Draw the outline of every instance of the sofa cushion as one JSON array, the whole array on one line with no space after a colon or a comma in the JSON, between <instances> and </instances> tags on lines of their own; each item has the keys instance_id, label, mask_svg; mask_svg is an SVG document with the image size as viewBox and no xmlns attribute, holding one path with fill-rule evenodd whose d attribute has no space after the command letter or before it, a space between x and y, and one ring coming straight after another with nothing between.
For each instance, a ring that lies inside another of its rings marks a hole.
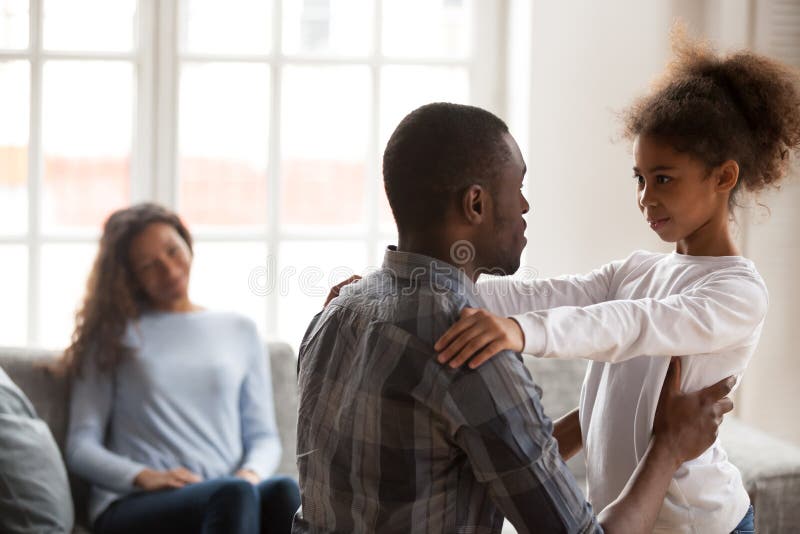
<instances>
[{"instance_id":1,"label":"sofa cushion","mask_svg":"<svg viewBox=\"0 0 800 534\"><path fill-rule=\"evenodd\" d=\"M0 368L0 532L71 532L74 522L73 505L65 467L57 445L46 423L38 418L32 405L22 392L11 380L4 371Z\"/></svg>"},{"instance_id":2,"label":"sofa cushion","mask_svg":"<svg viewBox=\"0 0 800 534\"><path fill-rule=\"evenodd\" d=\"M800 500L800 448L769 435L764 432L746 424L739 419L728 416L720 428L720 439L731 461L739 470L756 512L756 532L767 534L771 533L800 532L800 509L796 505Z\"/></svg>"},{"instance_id":3,"label":"sofa cushion","mask_svg":"<svg viewBox=\"0 0 800 534\"><path fill-rule=\"evenodd\" d=\"M36 350L16 348L1 348L0 365L17 386L24 392L35 408L38 416L48 424L59 447L63 450L67 428L69 408L69 381L62 374L53 372L50 367L61 354L56 351Z\"/></svg>"}]
</instances>

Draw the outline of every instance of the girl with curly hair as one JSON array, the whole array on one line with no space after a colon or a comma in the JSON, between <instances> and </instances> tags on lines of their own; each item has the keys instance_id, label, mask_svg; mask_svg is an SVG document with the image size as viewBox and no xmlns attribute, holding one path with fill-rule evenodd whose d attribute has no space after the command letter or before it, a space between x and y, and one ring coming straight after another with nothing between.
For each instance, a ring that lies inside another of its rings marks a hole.
<instances>
[{"instance_id":1,"label":"girl with curly hair","mask_svg":"<svg viewBox=\"0 0 800 534\"><path fill-rule=\"evenodd\" d=\"M460 320L435 344L441 361L457 367L467 362L474 368L504 348L549 358L589 358L579 408L555 423L554 435L565 458L585 448L589 502L600 511L619 496L646 449L651 436L654 413L671 355L682 355L682 389L692 392L730 375L741 376L757 346L768 305L768 291L753 262L741 256L731 232L731 220L742 196L779 185L788 173L790 158L800 150L800 98L798 73L781 63L747 51L721 57L706 45L675 39L676 56L659 83L624 114L625 134L633 142L633 175L637 205L646 223L662 240L676 244L673 254L639 251L584 275L529 281L498 279L476 285L488 310L465 309ZM721 533L753 530L753 510L739 474L718 441L700 457L685 464L676 472L659 515L656 531Z\"/></svg>"},{"instance_id":2,"label":"girl with curly hair","mask_svg":"<svg viewBox=\"0 0 800 534\"><path fill-rule=\"evenodd\" d=\"M191 236L177 215L155 204L139 204L113 213L106 222L70 347L65 352L65 363L73 378L69 428L65 456L69 469L92 483L89 516L96 533L287 533L300 502L295 481L284 477L268 478L279 462L281 451L275 420L268 362L254 324L240 315L203 309L189 299L188 290L193 253Z\"/></svg>"}]
</instances>

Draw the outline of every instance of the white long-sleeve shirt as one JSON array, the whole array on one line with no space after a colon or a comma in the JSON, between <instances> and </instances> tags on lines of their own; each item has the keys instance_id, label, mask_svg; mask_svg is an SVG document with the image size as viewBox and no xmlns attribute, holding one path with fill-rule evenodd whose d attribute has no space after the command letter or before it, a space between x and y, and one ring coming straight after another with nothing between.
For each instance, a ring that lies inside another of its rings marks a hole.
<instances>
[{"instance_id":1,"label":"white long-sleeve shirt","mask_svg":"<svg viewBox=\"0 0 800 534\"><path fill-rule=\"evenodd\" d=\"M682 356L682 390L695 391L731 375L741 376L758 343L768 304L767 288L751 261L738 256L704 257L636 251L625 260L613 262L585 275L526 281L504 278L478 282L478 291L487 308L494 313L513 317L521 326L525 335L525 353L546 357L590 359L580 400L580 421L586 457L589 500L598 511L618 497L645 452L651 436L655 411L671 355ZM657 522L656 532L729 533L743 519L750 502L739 475L718 441L698 458L686 463L675 473Z\"/></svg>"},{"instance_id":2,"label":"white long-sleeve shirt","mask_svg":"<svg viewBox=\"0 0 800 534\"><path fill-rule=\"evenodd\" d=\"M66 452L66 461L69 468L92 483L89 515L92 522L115 500L136 490L133 484L134 477L144 468L163 470L184 467L206 479L229 475L241 468L251 469L263 478L272 474L280 459L281 449L274 412L269 364L253 321L234 313L201 310L187 313L151 312L129 325L125 340L135 349L135 355L121 363L113 373L101 373L92 365L86 365L83 373L73 384Z\"/></svg>"}]
</instances>

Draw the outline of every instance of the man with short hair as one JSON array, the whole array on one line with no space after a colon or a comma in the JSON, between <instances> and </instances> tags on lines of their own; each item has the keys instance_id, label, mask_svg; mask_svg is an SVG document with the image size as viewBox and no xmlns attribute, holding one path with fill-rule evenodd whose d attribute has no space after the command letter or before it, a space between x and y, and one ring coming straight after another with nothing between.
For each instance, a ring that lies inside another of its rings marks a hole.
<instances>
[{"instance_id":1,"label":"man with short hair","mask_svg":"<svg viewBox=\"0 0 800 534\"><path fill-rule=\"evenodd\" d=\"M530 208L521 190L526 168L518 147L503 121L483 109L439 102L416 109L399 124L386 147L383 169L386 190L399 230L399 245L386 250L383 268L348 287L314 319L301 345L299 368L300 397L297 457L303 506L295 517L294 532L500 532L504 516L521 532L650 532L676 467L712 444L722 414L733 407L726 397L732 384L726 380L702 391L684 395L679 392L679 367L672 365L662 396L649 449L621 497L596 517L559 454L552 423L541 408L541 391L525 368L519 354L506 351L476 369L454 369L438 364L433 344L458 318L463 307L480 307L473 285L480 273L510 274L517 270L525 241L523 216Z\"/></svg>"}]
</instances>

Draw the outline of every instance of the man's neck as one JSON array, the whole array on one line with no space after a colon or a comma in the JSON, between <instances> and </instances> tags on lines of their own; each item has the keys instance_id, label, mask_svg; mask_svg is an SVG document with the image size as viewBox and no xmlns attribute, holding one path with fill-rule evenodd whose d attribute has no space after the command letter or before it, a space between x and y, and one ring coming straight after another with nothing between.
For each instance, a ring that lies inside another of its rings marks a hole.
<instances>
[{"instance_id":1,"label":"man's neck","mask_svg":"<svg viewBox=\"0 0 800 534\"><path fill-rule=\"evenodd\" d=\"M467 240L460 239L450 236L400 236L397 251L424 255L449 264L463 271L466 276L474 283L478 275L475 265L475 247Z\"/></svg>"}]
</instances>

